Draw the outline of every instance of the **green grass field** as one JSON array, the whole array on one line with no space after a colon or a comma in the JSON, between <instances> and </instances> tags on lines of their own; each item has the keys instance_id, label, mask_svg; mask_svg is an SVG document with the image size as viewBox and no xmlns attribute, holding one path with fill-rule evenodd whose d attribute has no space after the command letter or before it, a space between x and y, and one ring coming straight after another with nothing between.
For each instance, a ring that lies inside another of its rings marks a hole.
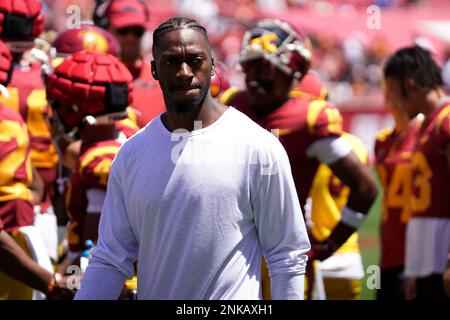
<instances>
[{"instance_id":1,"label":"green grass field","mask_svg":"<svg viewBox=\"0 0 450 320\"><path fill-rule=\"evenodd\" d=\"M382 198L380 195L372 207L364 224L359 231L359 240L361 252L363 260L365 276L362 283L362 290L361 299L366 300L370 300L375 299L375 289L372 290L368 288L366 278L372 274L367 274L367 267L371 265L379 265L379 259L380 250L379 245L379 226L381 210L381 202Z\"/></svg>"}]
</instances>

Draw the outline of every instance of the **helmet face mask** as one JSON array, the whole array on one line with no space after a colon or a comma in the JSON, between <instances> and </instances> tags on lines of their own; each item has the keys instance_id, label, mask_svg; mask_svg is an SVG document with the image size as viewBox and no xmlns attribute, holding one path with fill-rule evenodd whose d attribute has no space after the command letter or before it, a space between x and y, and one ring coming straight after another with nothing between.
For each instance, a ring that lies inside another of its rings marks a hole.
<instances>
[{"instance_id":1,"label":"helmet face mask","mask_svg":"<svg viewBox=\"0 0 450 320\"><path fill-rule=\"evenodd\" d=\"M14 14L8 14L4 16L2 35L5 39L28 39L33 38L33 26L35 17L31 17L21 16Z\"/></svg>"},{"instance_id":2,"label":"helmet face mask","mask_svg":"<svg viewBox=\"0 0 450 320\"><path fill-rule=\"evenodd\" d=\"M42 6L39 0L2 0L0 3L0 19L1 23L0 30L0 37L7 43L8 47L13 54L21 53L33 47L33 40L41 34L44 28L44 18L41 10Z\"/></svg>"},{"instance_id":3,"label":"helmet face mask","mask_svg":"<svg viewBox=\"0 0 450 320\"><path fill-rule=\"evenodd\" d=\"M268 61L287 74L299 79L305 75L309 69L311 61L311 45L308 39L304 37L300 34L289 24L280 20L261 20L256 26L245 33L240 58L241 65L245 65L246 62L262 58Z\"/></svg>"}]
</instances>

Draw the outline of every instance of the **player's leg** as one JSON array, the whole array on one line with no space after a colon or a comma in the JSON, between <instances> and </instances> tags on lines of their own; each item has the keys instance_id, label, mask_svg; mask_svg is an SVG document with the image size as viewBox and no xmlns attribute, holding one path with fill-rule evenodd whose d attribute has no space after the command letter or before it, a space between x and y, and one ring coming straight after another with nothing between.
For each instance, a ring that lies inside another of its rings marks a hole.
<instances>
[{"instance_id":1,"label":"player's leg","mask_svg":"<svg viewBox=\"0 0 450 320\"><path fill-rule=\"evenodd\" d=\"M403 265L398 267L386 268L381 269L380 289L377 290L377 300L404 300L405 298L404 292L405 288L405 283L403 275Z\"/></svg>"},{"instance_id":2,"label":"player's leg","mask_svg":"<svg viewBox=\"0 0 450 320\"><path fill-rule=\"evenodd\" d=\"M416 300L450 300L445 294L443 286L443 279L442 274L432 274L426 277L417 278L416 285Z\"/></svg>"}]
</instances>

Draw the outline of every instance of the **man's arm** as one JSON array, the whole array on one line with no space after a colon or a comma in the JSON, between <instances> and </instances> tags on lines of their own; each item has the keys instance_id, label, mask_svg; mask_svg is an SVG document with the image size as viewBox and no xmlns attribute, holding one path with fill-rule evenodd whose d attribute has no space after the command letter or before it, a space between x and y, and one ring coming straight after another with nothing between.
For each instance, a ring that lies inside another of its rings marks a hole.
<instances>
[{"instance_id":1,"label":"man's arm","mask_svg":"<svg viewBox=\"0 0 450 320\"><path fill-rule=\"evenodd\" d=\"M125 196L123 190L123 186L120 180L120 151L112 165L108 181L107 192L100 220L98 242L94 249L85 274L82 281L81 286L76 295L75 299L79 300L102 299L117 299L123 287L124 279L133 277L134 271L133 263L137 260L138 245L130 224L125 206Z\"/></svg>"},{"instance_id":2,"label":"man's arm","mask_svg":"<svg viewBox=\"0 0 450 320\"><path fill-rule=\"evenodd\" d=\"M306 253L310 250L310 246L304 221L292 176L288 158L285 151L277 142L275 151L271 156L271 164L257 174L254 180L258 183L254 187L252 201L255 214L255 223L258 230L259 239L268 267L271 280L271 299L304 299L304 276L307 260Z\"/></svg>"},{"instance_id":3,"label":"man's arm","mask_svg":"<svg viewBox=\"0 0 450 320\"><path fill-rule=\"evenodd\" d=\"M359 161L359 160L352 152L350 154L334 163L330 165L330 167L335 175L346 185L350 188L350 193L347 204L342 213L344 214L354 215L359 213L365 216L358 217L362 220L353 224L350 224L343 218L334 229L329 238L336 246L338 248L347 241L347 240L359 227L376 198L377 194L377 187L374 179L368 167Z\"/></svg>"},{"instance_id":4,"label":"man's arm","mask_svg":"<svg viewBox=\"0 0 450 320\"><path fill-rule=\"evenodd\" d=\"M44 292L52 280L52 274L42 268L31 259L22 249L5 231L1 230L0 233L0 269L11 277L31 287Z\"/></svg>"},{"instance_id":5,"label":"man's arm","mask_svg":"<svg viewBox=\"0 0 450 320\"><path fill-rule=\"evenodd\" d=\"M315 259L323 260L327 258L343 244L347 241L350 236L360 227L364 220L366 215L374 201L377 195L377 186L368 166L362 163L352 151L350 143L345 141L343 137L332 137L319 140L308 150L310 156L316 157L319 161L328 165L335 175L339 178L342 183L350 188L350 194L346 205L341 214L341 220L336 226L326 240L313 245Z\"/></svg>"},{"instance_id":6,"label":"man's arm","mask_svg":"<svg viewBox=\"0 0 450 320\"><path fill-rule=\"evenodd\" d=\"M0 270L7 274L9 276L29 286L46 294L48 298L72 299L73 295L71 291L64 288L59 285L62 279L61 275L53 275L45 269L41 267L26 254L22 249L5 231L0 229Z\"/></svg>"},{"instance_id":7,"label":"man's arm","mask_svg":"<svg viewBox=\"0 0 450 320\"><path fill-rule=\"evenodd\" d=\"M31 192L33 196L34 204L38 204L42 202L45 194L45 185L42 178L36 168L32 166L32 184L30 187Z\"/></svg>"}]
</instances>

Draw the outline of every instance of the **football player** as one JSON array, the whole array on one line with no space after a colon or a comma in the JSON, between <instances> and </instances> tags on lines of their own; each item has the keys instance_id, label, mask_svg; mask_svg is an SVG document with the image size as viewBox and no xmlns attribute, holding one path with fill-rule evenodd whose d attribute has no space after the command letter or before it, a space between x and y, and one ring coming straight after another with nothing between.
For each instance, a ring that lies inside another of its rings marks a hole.
<instances>
[{"instance_id":1,"label":"football player","mask_svg":"<svg viewBox=\"0 0 450 320\"><path fill-rule=\"evenodd\" d=\"M33 57L34 40L42 33L44 25L41 2L37 0L8 0L0 2L0 15L3 26L0 32L0 36L5 42L13 55L14 64L10 82L8 86L9 97L2 96L1 102L20 113L25 122L28 131L31 147L30 155L32 165L37 171L44 184L44 194L41 200L35 203L35 225L40 231L50 257L56 260L57 256L57 223L52 204L52 198L54 194L54 184L56 180L57 172L58 155L51 139L51 131L49 123L50 109L47 103L41 63Z\"/></svg>"},{"instance_id":2,"label":"football player","mask_svg":"<svg viewBox=\"0 0 450 320\"><path fill-rule=\"evenodd\" d=\"M407 299L447 299L444 290L445 271L448 266L448 256L450 245L450 200L449 196L450 184L450 97L445 93L440 69L429 51L418 46L402 48L389 58L384 68L385 88L385 94L388 104L404 110L408 115L409 119L413 119L421 112L424 116L424 121L416 137L411 161L412 173L410 184L410 216L406 229L405 266L405 275L408 279L405 293Z\"/></svg>"},{"instance_id":3,"label":"football player","mask_svg":"<svg viewBox=\"0 0 450 320\"><path fill-rule=\"evenodd\" d=\"M3 232L9 233L15 241L19 242L20 234L19 229L20 227L32 225L34 221L33 200L33 196L30 188L32 180L32 171L29 153L30 143L26 126L20 114L16 111L0 103L0 218L3 222L2 227ZM32 293L30 288L17 282L0 272L0 299L30 299ZM5 87L10 80L12 71L12 57L9 51L0 40L0 76L2 91L1 96L4 97L10 95L8 91Z\"/></svg>"},{"instance_id":4,"label":"football player","mask_svg":"<svg viewBox=\"0 0 450 320\"><path fill-rule=\"evenodd\" d=\"M376 168L383 190L383 198L382 215L380 228L381 248L381 277L380 287L377 291L377 300L404 300L404 271L405 237L406 225L410 215L409 200L411 196L411 179L412 175L411 164L412 152L415 145L415 138L418 133L421 121L415 118L411 121L405 110L396 104L389 101L387 96L386 105L395 122L395 127L382 130L377 135L375 146Z\"/></svg>"},{"instance_id":5,"label":"football player","mask_svg":"<svg viewBox=\"0 0 450 320\"><path fill-rule=\"evenodd\" d=\"M279 20L262 20L245 34L240 58L240 62L245 74L247 90L243 91L236 91L232 94L224 93L222 102L236 107L262 126L278 135L289 156L300 202L304 207L317 169L321 162L327 164L333 172L351 190L347 204L343 207L340 220L325 240L319 241L311 236L314 258L324 260L344 244L347 240L361 225L377 194L376 185L369 169L362 163L352 151L351 145L342 136L342 118L336 107L323 100L310 100L302 98L291 98L289 95L307 73L311 62L311 48L308 40L289 24Z\"/></svg>"},{"instance_id":6,"label":"football player","mask_svg":"<svg viewBox=\"0 0 450 320\"><path fill-rule=\"evenodd\" d=\"M67 29L58 34L52 45L56 51L56 57L51 64L56 68L63 60L67 56L83 50L90 51L106 52L117 57L120 55L120 45L116 39L108 31L93 25L84 24L75 29ZM75 165L80 151L81 141L75 141L66 135L62 134L58 143L62 156L62 161L67 168L72 169ZM127 118L118 120L116 123L118 130L124 133L127 139L139 130L137 122L138 117L138 112L130 106L127 110Z\"/></svg>"},{"instance_id":7,"label":"football player","mask_svg":"<svg viewBox=\"0 0 450 320\"><path fill-rule=\"evenodd\" d=\"M310 231L313 237L318 240L326 239L341 219L341 213L348 200L349 192L349 187L345 186L336 176L328 166L322 163L319 166L313 181L310 193L310 202L305 213L306 217L310 219ZM316 263L315 268L319 268L320 274L323 278L324 297L329 300L338 300L359 299L362 288L361 280L364 276L363 265L358 242L358 236L355 231L349 238L334 254L320 263ZM343 131L342 136L352 147L352 151L362 163L368 164L368 154L364 143L355 136ZM318 281L322 281L317 277L314 282L318 291ZM307 288L312 292L313 288ZM308 285L312 282L308 280Z\"/></svg>"},{"instance_id":8,"label":"football player","mask_svg":"<svg viewBox=\"0 0 450 320\"><path fill-rule=\"evenodd\" d=\"M64 299L71 300L74 295L72 291L66 288L62 275L58 273L51 273L34 262L29 256L4 229L4 226L0 217L0 270L5 273L13 279L15 279L28 286L44 293L48 299ZM25 298L22 296L9 296L8 298L15 299ZM6 297L0 294L0 300Z\"/></svg>"},{"instance_id":9,"label":"football player","mask_svg":"<svg viewBox=\"0 0 450 320\"><path fill-rule=\"evenodd\" d=\"M32 250L36 248L37 241L43 249L42 239L38 237L29 238L32 233L37 234L32 225L34 220L33 202L41 200L43 192L43 186L37 178L32 185L33 173L30 158L30 143L27 128L20 114L16 111L0 103L0 242L1 268L5 273L0 272L0 299L31 299L33 294L30 286L45 292L43 284L48 285L52 277L48 270L39 266L30 258ZM6 87L11 78L13 65L13 57L2 41L0 41L0 96L8 97L9 93ZM48 256L46 267L51 266Z\"/></svg>"},{"instance_id":10,"label":"football player","mask_svg":"<svg viewBox=\"0 0 450 320\"><path fill-rule=\"evenodd\" d=\"M117 128L115 124L116 120L127 117L127 108L130 103L133 86L132 77L127 68L116 58L110 54L93 51L80 51L66 58L54 71L47 81L47 87L49 100L66 133L81 140L81 146L80 153L70 179L69 187L67 193L67 205L70 219L68 240L70 250L66 260L60 266L61 271L79 257L83 249L86 240L96 241L99 218L105 195L110 165L121 144L127 139Z\"/></svg>"},{"instance_id":11,"label":"football player","mask_svg":"<svg viewBox=\"0 0 450 320\"><path fill-rule=\"evenodd\" d=\"M309 275L308 284L313 284L305 288L305 296L309 299L325 299L333 300L358 299L361 292L361 279L363 275L363 267L358 242L358 236L356 231L332 256L321 263L317 261L310 261L314 266ZM341 211L348 199L349 188L344 186L326 164L320 164L315 175L305 209L305 215L312 235L319 240L324 240L339 221ZM322 81L313 71L309 71L289 94L290 97L303 98L310 100L327 100L328 92ZM356 137L348 133L343 133L343 137L352 145L352 149L362 163L367 163L368 159L367 151L363 143ZM263 267L263 292L265 299L269 298L269 280L266 268ZM319 292L321 288L324 292Z\"/></svg>"}]
</instances>

